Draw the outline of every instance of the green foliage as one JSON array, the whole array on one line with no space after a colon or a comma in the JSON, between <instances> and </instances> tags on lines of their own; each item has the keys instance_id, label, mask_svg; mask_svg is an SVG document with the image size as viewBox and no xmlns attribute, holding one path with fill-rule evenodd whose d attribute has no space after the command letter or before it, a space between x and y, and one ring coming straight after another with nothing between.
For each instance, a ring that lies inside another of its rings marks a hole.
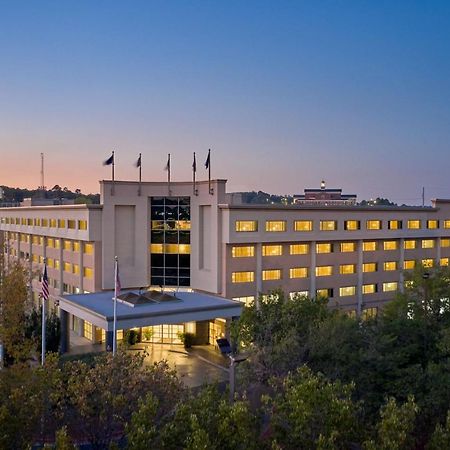
<instances>
[{"instance_id":1,"label":"green foliage","mask_svg":"<svg viewBox=\"0 0 450 450\"><path fill-rule=\"evenodd\" d=\"M321 374L315 374L305 366L288 375L284 380L276 379L272 381L275 392L274 398L268 400L268 412L271 418L270 424L275 442L284 449L313 449L320 448L347 449L356 438L358 433L358 415L359 405L354 403L351 397L354 388L352 384L344 385L338 381L330 382Z\"/></svg>"},{"instance_id":2,"label":"green foliage","mask_svg":"<svg viewBox=\"0 0 450 450\"><path fill-rule=\"evenodd\" d=\"M41 331L42 309L33 308L31 313L27 314L25 320L25 335L28 339L32 339L36 344L36 352L41 352L41 347L42 333ZM61 334L60 327L60 319L53 310L46 317L46 348L47 352L58 352L59 348Z\"/></svg>"},{"instance_id":3,"label":"green foliage","mask_svg":"<svg viewBox=\"0 0 450 450\"><path fill-rule=\"evenodd\" d=\"M383 406L380 412L380 421L377 425L377 434L375 440L370 440L365 442L363 447L367 450L407 450L413 448L414 441L412 435L414 428L415 420L418 409L414 401L413 397L410 396L405 404L398 406L394 398L390 398L385 406Z\"/></svg>"},{"instance_id":4,"label":"green foliage","mask_svg":"<svg viewBox=\"0 0 450 450\"><path fill-rule=\"evenodd\" d=\"M133 413L130 421L126 428L128 448L135 450L146 450L150 448L155 448L156 439L158 435L158 432L156 427L158 406L158 400L154 397L152 393L148 393L145 397L139 400L138 409Z\"/></svg>"},{"instance_id":5,"label":"green foliage","mask_svg":"<svg viewBox=\"0 0 450 450\"><path fill-rule=\"evenodd\" d=\"M427 450L435 450L450 449L450 410L447 415L447 419L443 427L440 423L438 423L432 436L427 447Z\"/></svg>"},{"instance_id":6,"label":"green foliage","mask_svg":"<svg viewBox=\"0 0 450 450\"><path fill-rule=\"evenodd\" d=\"M185 332L178 334L178 337L182 342L185 348L189 348L193 345L195 337L193 333Z\"/></svg>"},{"instance_id":7,"label":"green foliage","mask_svg":"<svg viewBox=\"0 0 450 450\"><path fill-rule=\"evenodd\" d=\"M126 330L124 334L124 342L128 345L134 345L138 343L139 341L139 333L135 330L129 329L131 330Z\"/></svg>"}]
</instances>

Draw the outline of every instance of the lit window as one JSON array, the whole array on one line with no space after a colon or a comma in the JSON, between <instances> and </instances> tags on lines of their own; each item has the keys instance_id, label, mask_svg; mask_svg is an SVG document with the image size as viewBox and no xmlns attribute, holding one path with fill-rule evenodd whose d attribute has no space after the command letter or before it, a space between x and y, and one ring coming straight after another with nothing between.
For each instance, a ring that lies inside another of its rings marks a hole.
<instances>
[{"instance_id":1,"label":"lit window","mask_svg":"<svg viewBox=\"0 0 450 450\"><path fill-rule=\"evenodd\" d=\"M85 220L78 220L78 229L81 230L87 230L87 221Z\"/></svg>"},{"instance_id":2,"label":"lit window","mask_svg":"<svg viewBox=\"0 0 450 450\"><path fill-rule=\"evenodd\" d=\"M316 291L316 295L317 297L332 298L333 296L333 289L331 288L329 289L317 289Z\"/></svg>"},{"instance_id":3,"label":"lit window","mask_svg":"<svg viewBox=\"0 0 450 450\"><path fill-rule=\"evenodd\" d=\"M383 246L384 250L396 250L398 247L397 241L384 241Z\"/></svg>"},{"instance_id":4,"label":"lit window","mask_svg":"<svg viewBox=\"0 0 450 450\"><path fill-rule=\"evenodd\" d=\"M241 272L232 272L232 283L241 283L254 282L254 272L250 271L246 272L245 271Z\"/></svg>"},{"instance_id":5,"label":"lit window","mask_svg":"<svg viewBox=\"0 0 450 450\"><path fill-rule=\"evenodd\" d=\"M353 242L342 242L340 245L340 251L343 252L354 252L356 247L355 243Z\"/></svg>"},{"instance_id":6,"label":"lit window","mask_svg":"<svg viewBox=\"0 0 450 450\"><path fill-rule=\"evenodd\" d=\"M65 272L72 273L72 264L68 262L64 262L64 266L63 264L64 270Z\"/></svg>"},{"instance_id":7,"label":"lit window","mask_svg":"<svg viewBox=\"0 0 450 450\"><path fill-rule=\"evenodd\" d=\"M40 226L41 223L40 218L35 218L34 221L34 226Z\"/></svg>"},{"instance_id":8,"label":"lit window","mask_svg":"<svg viewBox=\"0 0 450 450\"><path fill-rule=\"evenodd\" d=\"M179 244L178 247L178 254L190 254L190 244Z\"/></svg>"},{"instance_id":9,"label":"lit window","mask_svg":"<svg viewBox=\"0 0 450 450\"><path fill-rule=\"evenodd\" d=\"M366 229L371 230L378 230L382 229L382 224L381 220L367 220L366 223Z\"/></svg>"},{"instance_id":10,"label":"lit window","mask_svg":"<svg viewBox=\"0 0 450 450\"><path fill-rule=\"evenodd\" d=\"M46 219L42 218L41 221L41 226L44 227L48 227L48 219Z\"/></svg>"},{"instance_id":11,"label":"lit window","mask_svg":"<svg viewBox=\"0 0 450 450\"><path fill-rule=\"evenodd\" d=\"M309 244L291 244L290 247L290 253L291 255L308 254L309 252Z\"/></svg>"},{"instance_id":12,"label":"lit window","mask_svg":"<svg viewBox=\"0 0 450 450\"><path fill-rule=\"evenodd\" d=\"M34 222L33 219L29 218L28 220L27 218L27 225L29 226L33 226Z\"/></svg>"},{"instance_id":13,"label":"lit window","mask_svg":"<svg viewBox=\"0 0 450 450\"><path fill-rule=\"evenodd\" d=\"M39 245L39 236L34 236L33 235L32 240L33 245Z\"/></svg>"},{"instance_id":14,"label":"lit window","mask_svg":"<svg viewBox=\"0 0 450 450\"><path fill-rule=\"evenodd\" d=\"M434 248L434 240L432 239L428 239L426 240L422 240L422 248L425 249L429 249Z\"/></svg>"},{"instance_id":15,"label":"lit window","mask_svg":"<svg viewBox=\"0 0 450 450\"><path fill-rule=\"evenodd\" d=\"M294 230L297 231L303 232L312 231L313 229L313 222L309 220L296 220L298 221L294 221Z\"/></svg>"},{"instance_id":16,"label":"lit window","mask_svg":"<svg viewBox=\"0 0 450 450\"><path fill-rule=\"evenodd\" d=\"M408 220L407 224L407 228L410 229L420 229L421 227L421 221L419 220Z\"/></svg>"},{"instance_id":17,"label":"lit window","mask_svg":"<svg viewBox=\"0 0 450 450\"><path fill-rule=\"evenodd\" d=\"M92 243L85 243L84 246L84 253L90 255L94 253L94 244Z\"/></svg>"},{"instance_id":18,"label":"lit window","mask_svg":"<svg viewBox=\"0 0 450 450\"><path fill-rule=\"evenodd\" d=\"M286 231L286 221L282 220L284 221L266 221L266 223L265 228L266 232L282 232Z\"/></svg>"},{"instance_id":19,"label":"lit window","mask_svg":"<svg viewBox=\"0 0 450 450\"><path fill-rule=\"evenodd\" d=\"M376 307L370 307L372 308L367 308L362 311L362 318L363 320L367 320L371 319L376 318L376 317L378 313L378 308Z\"/></svg>"},{"instance_id":20,"label":"lit window","mask_svg":"<svg viewBox=\"0 0 450 450\"><path fill-rule=\"evenodd\" d=\"M70 229L76 229L76 221L74 220L68 220L67 223L67 228Z\"/></svg>"},{"instance_id":21,"label":"lit window","mask_svg":"<svg viewBox=\"0 0 450 450\"><path fill-rule=\"evenodd\" d=\"M277 280L281 279L281 270L279 269L273 269L269 270L263 270L262 273L262 278L264 281L273 280Z\"/></svg>"},{"instance_id":22,"label":"lit window","mask_svg":"<svg viewBox=\"0 0 450 450\"><path fill-rule=\"evenodd\" d=\"M344 229L348 231L352 231L359 230L360 228L360 221L358 220L346 220L348 221L344 221Z\"/></svg>"},{"instance_id":23,"label":"lit window","mask_svg":"<svg viewBox=\"0 0 450 450\"><path fill-rule=\"evenodd\" d=\"M397 270L397 262L395 261L391 261L387 262L384 262L383 265L384 271L392 271Z\"/></svg>"},{"instance_id":24,"label":"lit window","mask_svg":"<svg viewBox=\"0 0 450 450\"><path fill-rule=\"evenodd\" d=\"M306 267L298 267L296 268L291 268L289 272L290 272L290 278L304 278L308 277L308 268Z\"/></svg>"},{"instance_id":25,"label":"lit window","mask_svg":"<svg viewBox=\"0 0 450 450\"><path fill-rule=\"evenodd\" d=\"M441 258L440 261L440 265L443 266L448 266L449 264L449 258L447 257L443 258Z\"/></svg>"},{"instance_id":26,"label":"lit window","mask_svg":"<svg viewBox=\"0 0 450 450\"><path fill-rule=\"evenodd\" d=\"M57 220L55 219L50 219L49 224L50 227L52 228L56 228L57 226Z\"/></svg>"},{"instance_id":27,"label":"lit window","mask_svg":"<svg viewBox=\"0 0 450 450\"><path fill-rule=\"evenodd\" d=\"M373 272L377 271L377 263L373 262L371 263L364 263L362 266L363 272Z\"/></svg>"},{"instance_id":28,"label":"lit window","mask_svg":"<svg viewBox=\"0 0 450 450\"><path fill-rule=\"evenodd\" d=\"M317 266L315 269L315 273L317 277L326 276L331 276L333 272L333 267L331 266Z\"/></svg>"},{"instance_id":29,"label":"lit window","mask_svg":"<svg viewBox=\"0 0 450 450\"><path fill-rule=\"evenodd\" d=\"M354 264L343 264L345 265L340 265L340 274L344 275L347 274L354 274L356 271L356 265Z\"/></svg>"},{"instance_id":30,"label":"lit window","mask_svg":"<svg viewBox=\"0 0 450 450\"><path fill-rule=\"evenodd\" d=\"M317 244L316 245L316 253L320 254L321 253L331 253L332 251L332 244L330 243L319 243Z\"/></svg>"},{"instance_id":31,"label":"lit window","mask_svg":"<svg viewBox=\"0 0 450 450\"><path fill-rule=\"evenodd\" d=\"M79 265L75 264L73 264L73 273L77 275L79 275L80 271L80 269Z\"/></svg>"},{"instance_id":32,"label":"lit window","mask_svg":"<svg viewBox=\"0 0 450 450\"><path fill-rule=\"evenodd\" d=\"M47 258L47 266L50 268L54 268L54 259L52 258Z\"/></svg>"},{"instance_id":33,"label":"lit window","mask_svg":"<svg viewBox=\"0 0 450 450\"><path fill-rule=\"evenodd\" d=\"M63 219L59 219L58 222L58 228L65 228L66 226L66 221Z\"/></svg>"},{"instance_id":34,"label":"lit window","mask_svg":"<svg viewBox=\"0 0 450 450\"><path fill-rule=\"evenodd\" d=\"M84 267L83 271L83 275L85 278L92 279L93 277L93 269L88 267Z\"/></svg>"},{"instance_id":35,"label":"lit window","mask_svg":"<svg viewBox=\"0 0 450 450\"><path fill-rule=\"evenodd\" d=\"M432 259L423 259L422 262L423 267L429 268L433 267L434 263L434 260Z\"/></svg>"},{"instance_id":36,"label":"lit window","mask_svg":"<svg viewBox=\"0 0 450 450\"><path fill-rule=\"evenodd\" d=\"M72 241L68 240L64 240L63 243L63 249L67 251L72 251L73 247L72 246Z\"/></svg>"},{"instance_id":37,"label":"lit window","mask_svg":"<svg viewBox=\"0 0 450 450\"><path fill-rule=\"evenodd\" d=\"M37 263L38 263L39 259L38 255L34 254L32 256L32 262Z\"/></svg>"},{"instance_id":38,"label":"lit window","mask_svg":"<svg viewBox=\"0 0 450 450\"><path fill-rule=\"evenodd\" d=\"M416 247L416 241L414 240L405 240L404 243L404 249L410 250L411 249L415 249Z\"/></svg>"},{"instance_id":39,"label":"lit window","mask_svg":"<svg viewBox=\"0 0 450 450\"><path fill-rule=\"evenodd\" d=\"M364 242L363 243L363 251L376 251L377 247L377 246L375 241L366 241Z\"/></svg>"},{"instance_id":40,"label":"lit window","mask_svg":"<svg viewBox=\"0 0 450 450\"><path fill-rule=\"evenodd\" d=\"M339 296L342 297L348 296L352 296L356 294L356 287L354 286L349 286L345 287L340 287L339 290Z\"/></svg>"},{"instance_id":41,"label":"lit window","mask_svg":"<svg viewBox=\"0 0 450 450\"><path fill-rule=\"evenodd\" d=\"M450 247L450 239L446 238L442 238L444 239L441 239L440 246L443 247Z\"/></svg>"},{"instance_id":42,"label":"lit window","mask_svg":"<svg viewBox=\"0 0 450 450\"><path fill-rule=\"evenodd\" d=\"M427 220L427 228L430 229L435 229L439 228L439 221L437 220Z\"/></svg>"},{"instance_id":43,"label":"lit window","mask_svg":"<svg viewBox=\"0 0 450 450\"><path fill-rule=\"evenodd\" d=\"M307 290L303 291L298 291L290 292L289 295L290 299L292 300L299 297L309 297L309 291Z\"/></svg>"},{"instance_id":44,"label":"lit window","mask_svg":"<svg viewBox=\"0 0 450 450\"><path fill-rule=\"evenodd\" d=\"M60 268L60 261L57 259L55 259L54 262L54 268L57 270L61 269Z\"/></svg>"},{"instance_id":45,"label":"lit window","mask_svg":"<svg viewBox=\"0 0 450 450\"><path fill-rule=\"evenodd\" d=\"M232 249L232 256L233 258L246 257L253 257L254 255L254 246L233 246Z\"/></svg>"},{"instance_id":46,"label":"lit window","mask_svg":"<svg viewBox=\"0 0 450 450\"><path fill-rule=\"evenodd\" d=\"M450 220L444 220L443 227L446 229L450 229Z\"/></svg>"},{"instance_id":47,"label":"lit window","mask_svg":"<svg viewBox=\"0 0 450 450\"><path fill-rule=\"evenodd\" d=\"M258 230L258 225L257 221L236 221L235 224L235 231L240 232L254 232Z\"/></svg>"},{"instance_id":48,"label":"lit window","mask_svg":"<svg viewBox=\"0 0 450 450\"><path fill-rule=\"evenodd\" d=\"M333 231L337 230L337 221L329 220L325 221L320 221L320 230L323 231Z\"/></svg>"},{"instance_id":49,"label":"lit window","mask_svg":"<svg viewBox=\"0 0 450 450\"><path fill-rule=\"evenodd\" d=\"M362 290L363 294L372 294L377 292L376 285L377 284L365 284L362 286Z\"/></svg>"},{"instance_id":50,"label":"lit window","mask_svg":"<svg viewBox=\"0 0 450 450\"><path fill-rule=\"evenodd\" d=\"M413 260L405 260L403 265L403 269L405 270L409 270L414 269L415 265L415 261Z\"/></svg>"},{"instance_id":51,"label":"lit window","mask_svg":"<svg viewBox=\"0 0 450 450\"><path fill-rule=\"evenodd\" d=\"M73 251L76 252L80 252L80 242L73 242Z\"/></svg>"},{"instance_id":52,"label":"lit window","mask_svg":"<svg viewBox=\"0 0 450 450\"><path fill-rule=\"evenodd\" d=\"M262 248L262 252L263 256L281 256L282 254L282 245L263 245Z\"/></svg>"},{"instance_id":53,"label":"lit window","mask_svg":"<svg viewBox=\"0 0 450 450\"><path fill-rule=\"evenodd\" d=\"M25 218L21 218L21 225L27 225L27 219Z\"/></svg>"},{"instance_id":54,"label":"lit window","mask_svg":"<svg viewBox=\"0 0 450 450\"><path fill-rule=\"evenodd\" d=\"M383 292L385 292L396 291L398 288L398 283L396 282L384 282L383 285Z\"/></svg>"},{"instance_id":55,"label":"lit window","mask_svg":"<svg viewBox=\"0 0 450 450\"><path fill-rule=\"evenodd\" d=\"M246 306L249 307L255 301L255 297L253 296L245 296L243 297L235 297L232 299L242 303Z\"/></svg>"},{"instance_id":56,"label":"lit window","mask_svg":"<svg viewBox=\"0 0 450 450\"><path fill-rule=\"evenodd\" d=\"M402 229L402 221L398 220L389 220L388 223L388 229L391 230Z\"/></svg>"}]
</instances>

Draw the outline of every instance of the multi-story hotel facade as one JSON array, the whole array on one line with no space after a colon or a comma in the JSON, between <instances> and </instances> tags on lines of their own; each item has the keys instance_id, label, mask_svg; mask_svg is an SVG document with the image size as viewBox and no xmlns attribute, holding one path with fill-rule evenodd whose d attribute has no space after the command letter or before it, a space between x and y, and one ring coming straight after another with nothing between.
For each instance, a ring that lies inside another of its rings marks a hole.
<instances>
[{"instance_id":1,"label":"multi-story hotel facade","mask_svg":"<svg viewBox=\"0 0 450 450\"><path fill-rule=\"evenodd\" d=\"M282 289L286 295L328 296L332 307L340 307L354 314L373 314L403 288L404 272L421 263L427 266L448 265L450 257L450 200L435 200L431 207L386 207L279 205L251 205L232 202L233 197L226 193L226 180L196 183L195 190L192 182L147 182L101 181L101 205L76 205L0 208L0 238L7 260L20 259L36 274L32 287L36 296L40 289L38 278L45 259L47 263L51 297L57 298L63 295L114 289L114 259L118 257L122 288L165 287L194 290L248 302L275 289Z\"/></svg>"}]
</instances>

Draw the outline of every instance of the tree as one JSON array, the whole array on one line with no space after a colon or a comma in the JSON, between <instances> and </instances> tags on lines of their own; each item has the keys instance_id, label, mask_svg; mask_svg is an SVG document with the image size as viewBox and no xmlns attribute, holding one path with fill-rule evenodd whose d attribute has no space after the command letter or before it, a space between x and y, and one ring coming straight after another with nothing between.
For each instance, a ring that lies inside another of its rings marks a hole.
<instances>
[{"instance_id":1,"label":"tree","mask_svg":"<svg viewBox=\"0 0 450 450\"><path fill-rule=\"evenodd\" d=\"M303 366L283 379L275 379L271 382L276 394L272 399L267 400L267 406L270 416L270 425L273 441L283 449L348 449L351 443L356 441L358 434L358 419L359 405L354 403L351 397L354 388L354 384L343 384L338 381L334 382L329 381L321 374L315 374L307 367Z\"/></svg>"},{"instance_id":2,"label":"tree","mask_svg":"<svg viewBox=\"0 0 450 450\"><path fill-rule=\"evenodd\" d=\"M155 363L151 366L144 366L144 355L131 355L124 351L120 351L114 356L108 353L97 357L91 367L80 361L69 362L64 365L64 369L67 379L67 394L66 419L70 431L82 436L95 448L107 448L113 438L118 439L124 435L126 426L138 406L138 401L150 392L160 405L158 413L164 415L171 409L183 392L182 387L174 371L170 370L166 362Z\"/></svg>"},{"instance_id":3,"label":"tree","mask_svg":"<svg viewBox=\"0 0 450 450\"><path fill-rule=\"evenodd\" d=\"M5 348L6 361L10 363L27 359L31 357L32 351L35 347L35 342L31 339L26 338L24 324L26 320L26 316L31 310L31 300L29 297L28 288L29 278L26 269L18 262L13 262L7 268L3 265L0 269L1 270L0 277L0 340L3 344ZM3 258L3 251L0 257Z\"/></svg>"},{"instance_id":4,"label":"tree","mask_svg":"<svg viewBox=\"0 0 450 450\"><path fill-rule=\"evenodd\" d=\"M415 424L415 420L418 409L411 395L405 404L398 406L394 398L390 398L385 405L380 411L380 420L376 427L377 431L376 438L365 442L363 446L365 450L406 450L414 448L414 441L413 432Z\"/></svg>"},{"instance_id":5,"label":"tree","mask_svg":"<svg viewBox=\"0 0 450 450\"><path fill-rule=\"evenodd\" d=\"M434 432L431 438L427 447L427 450L439 450L446 449L450 448L450 412L449 410L444 426L438 423Z\"/></svg>"}]
</instances>

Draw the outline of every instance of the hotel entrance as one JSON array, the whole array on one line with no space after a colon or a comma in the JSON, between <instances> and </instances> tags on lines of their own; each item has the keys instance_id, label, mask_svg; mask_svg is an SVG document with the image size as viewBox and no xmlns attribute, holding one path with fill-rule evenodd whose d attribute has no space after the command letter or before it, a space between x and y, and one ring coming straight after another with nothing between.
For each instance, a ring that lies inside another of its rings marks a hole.
<instances>
[{"instance_id":1,"label":"hotel entrance","mask_svg":"<svg viewBox=\"0 0 450 450\"><path fill-rule=\"evenodd\" d=\"M180 334L184 332L184 324L161 324L163 325L151 326L142 328L142 341L145 342L165 344L183 344L180 338Z\"/></svg>"}]
</instances>

